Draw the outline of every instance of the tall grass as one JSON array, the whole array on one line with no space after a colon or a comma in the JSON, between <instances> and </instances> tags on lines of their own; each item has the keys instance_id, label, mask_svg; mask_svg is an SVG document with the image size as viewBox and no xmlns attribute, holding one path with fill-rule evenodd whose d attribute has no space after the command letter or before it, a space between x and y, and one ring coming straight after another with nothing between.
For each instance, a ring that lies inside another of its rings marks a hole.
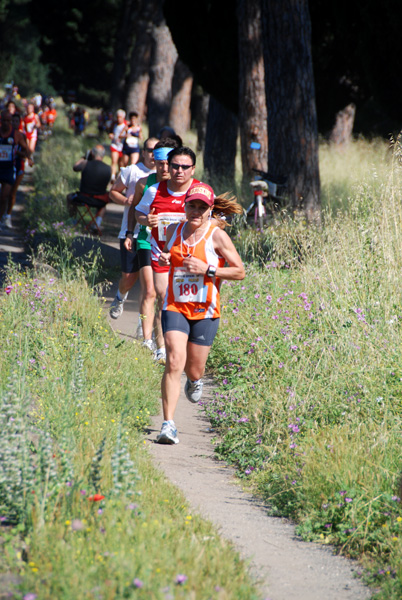
<instances>
[{"instance_id":1,"label":"tall grass","mask_svg":"<svg viewBox=\"0 0 402 600\"><path fill-rule=\"evenodd\" d=\"M183 497L151 464L143 438L149 419L159 408L160 367L154 364L148 352L137 343L128 343L112 332L103 314L101 300L93 283L99 279L99 263L96 253L77 261L70 252L68 237L74 235L62 223L65 193L71 190L71 166L81 152L82 142L67 133L56 134L44 144L36 167L35 186L27 211L45 241L31 273L10 268L6 287L0 297L0 336L3 341L0 368L0 528L1 541L0 573L12 574L3 592L17 598L63 599L134 598L248 598L257 600L259 594L238 554L218 536L212 525L191 512Z\"/></svg>"},{"instance_id":2,"label":"tall grass","mask_svg":"<svg viewBox=\"0 0 402 600\"><path fill-rule=\"evenodd\" d=\"M212 351L210 364L222 385L207 411L220 434L216 449L219 456L236 464L239 472L267 501L273 513L289 516L299 521L298 531L304 538L337 545L344 554L360 558L367 570L361 573L381 588L377 598L400 598L402 594L402 519L400 478L402 463L400 435L402 425L401 362L401 336L402 313L400 282L402 266L402 177L399 145L385 161L383 146L379 145L376 155L372 144L367 144L368 174L359 183L352 176L344 183L348 195L347 210L327 212L322 230L306 229L300 224L289 223L258 237L257 248L269 247L269 252L247 266L248 277L245 282L224 284L224 324ZM339 173L356 163L363 172L364 143L360 140L343 157L337 155ZM241 234L237 241L239 249L246 257L251 246ZM333 190L335 202L345 197L330 186L339 179L335 177L322 186Z\"/></svg>"}]
</instances>

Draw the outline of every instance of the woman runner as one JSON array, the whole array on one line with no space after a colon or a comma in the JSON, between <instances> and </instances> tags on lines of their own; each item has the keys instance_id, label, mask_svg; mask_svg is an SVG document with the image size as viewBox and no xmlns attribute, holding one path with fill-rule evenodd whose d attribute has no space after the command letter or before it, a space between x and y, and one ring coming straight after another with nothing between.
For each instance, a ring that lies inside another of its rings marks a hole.
<instances>
[{"instance_id":1,"label":"woman runner","mask_svg":"<svg viewBox=\"0 0 402 600\"><path fill-rule=\"evenodd\" d=\"M222 216L242 212L241 206L232 198L225 196L214 198L214 193L211 187L203 183L195 183L189 189L185 198L186 222L168 227L165 247L159 258L160 266L170 265L168 286L162 313L162 321L166 350L166 365L161 385L164 422L156 441L165 444L175 444L179 442L173 418L180 392L180 380L183 369L188 377L184 390L188 400L197 404L201 397L203 384L201 380L205 370L206 361L219 324L220 312L220 298L219 291L221 279L242 280L246 276L241 259L230 238L223 230L226 224Z\"/></svg>"}]
</instances>

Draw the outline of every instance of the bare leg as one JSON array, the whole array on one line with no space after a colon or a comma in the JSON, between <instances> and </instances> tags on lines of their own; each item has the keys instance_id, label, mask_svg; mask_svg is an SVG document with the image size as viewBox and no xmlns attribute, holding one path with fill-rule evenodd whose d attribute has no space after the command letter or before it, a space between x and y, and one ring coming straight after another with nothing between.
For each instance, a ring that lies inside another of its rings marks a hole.
<instances>
[{"instance_id":1,"label":"bare leg","mask_svg":"<svg viewBox=\"0 0 402 600\"><path fill-rule=\"evenodd\" d=\"M7 215L11 215L14 205L15 205L18 188L23 178L24 174L25 173L22 173L18 175L14 184L12 187L11 195L9 199L8 206Z\"/></svg>"},{"instance_id":2,"label":"bare leg","mask_svg":"<svg viewBox=\"0 0 402 600\"><path fill-rule=\"evenodd\" d=\"M136 164L138 161L139 157L139 153L137 152L130 154L130 164Z\"/></svg>"},{"instance_id":3,"label":"bare leg","mask_svg":"<svg viewBox=\"0 0 402 600\"><path fill-rule=\"evenodd\" d=\"M122 276L119 282L119 291L121 296L123 297L133 286L136 282L139 276L138 272L134 273L122 273Z\"/></svg>"},{"instance_id":4,"label":"bare leg","mask_svg":"<svg viewBox=\"0 0 402 600\"><path fill-rule=\"evenodd\" d=\"M6 212L8 208L10 196L11 196L12 187L10 184L6 183L1 183L0 204L0 220Z\"/></svg>"},{"instance_id":5,"label":"bare leg","mask_svg":"<svg viewBox=\"0 0 402 600\"><path fill-rule=\"evenodd\" d=\"M154 277L154 283L156 295L157 303L155 318L156 330L156 343L158 348L165 346L164 339L162 330L161 319L161 315L163 303L168 283L168 273L160 273L154 271L153 275Z\"/></svg>"},{"instance_id":6,"label":"bare leg","mask_svg":"<svg viewBox=\"0 0 402 600\"><path fill-rule=\"evenodd\" d=\"M180 393L180 382L182 373L186 362L187 346L188 335L178 331L168 331L165 336L165 341L167 354L165 370L162 378L161 389L164 421L173 420L175 411Z\"/></svg>"},{"instance_id":7,"label":"bare leg","mask_svg":"<svg viewBox=\"0 0 402 600\"><path fill-rule=\"evenodd\" d=\"M141 293L140 312L142 316L142 326L144 338L145 340L152 339L152 335L155 312L155 301L156 295L153 278L152 269L149 265L140 270Z\"/></svg>"},{"instance_id":8,"label":"bare leg","mask_svg":"<svg viewBox=\"0 0 402 600\"><path fill-rule=\"evenodd\" d=\"M201 379L204 375L206 363L211 346L203 346L188 342L187 347L187 358L184 370L187 376L191 381L195 381Z\"/></svg>"},{"instance_id":9,"label":"bare leg","mask_svg":"<svg viewBox=\"0 0 402 600\"><path fill-rule=\"evenodd\" d=\"M115 151L111 150L111 162L112 180L114 181L116 178L118 170L119 160L119 153Z\"/></svg>"},{"instance_id":10,"label":"bare leg","mask_svg":"<svg viewBox=\"0 0 402 600\"><path fill-rule=\"evenodd\" d=\"M38 137L34 137L28 140L27 141L29 148L33 156L36 148L37 138Z\"/></svg>"}]
</instances>

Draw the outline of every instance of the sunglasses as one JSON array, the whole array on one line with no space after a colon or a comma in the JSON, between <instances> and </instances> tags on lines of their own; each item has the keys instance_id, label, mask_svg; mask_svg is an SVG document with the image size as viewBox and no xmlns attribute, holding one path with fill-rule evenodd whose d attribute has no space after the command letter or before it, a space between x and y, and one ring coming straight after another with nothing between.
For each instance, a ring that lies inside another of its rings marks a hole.
<instances>
[{"instance_id":1,"label":"sunglasses","mask_svg":"<svg viewBox=\"0 0 402 600\"><path fill-rule=\"evenodd\" d=\"M175 170L179 170L180 168L184 171L188 170L188 169L193 167L195 165L186 165L175 163L170 163L170 166Z\"/></svg>"},{"instance_id":2,"label":"sunglasses","mask_svg":"<svg viewBox=\"0 0 402 600\"><path fill-rule=\"evenodd\" d=\"M152 153L154 149L152 148L148 148L144 147L144 151L150 153Z\"/></svg>"}]
</instances>

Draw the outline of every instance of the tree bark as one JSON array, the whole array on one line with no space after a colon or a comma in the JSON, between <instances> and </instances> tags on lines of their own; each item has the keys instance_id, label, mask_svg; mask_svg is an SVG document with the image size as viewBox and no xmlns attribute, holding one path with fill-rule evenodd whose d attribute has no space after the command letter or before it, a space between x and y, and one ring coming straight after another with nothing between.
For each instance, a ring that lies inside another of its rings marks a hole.
<instances>
[{"instance_id":1,"label":"tree bark","mask_svg":"<svg viewBox=\"0 0 402 600\"><path fill-rule=\"evenodd\" d=\"M209 107L207 123L206 138L204 154L204 169L213 182L219 182L225 180L234 180L235 169L236 146L238 130L238 120L236 115L211 96L209 103Z\"/></svg>"},{"instance_id":2,"label":"tree bark","mask_svg":"<svg viewBox=\"0 0 402 600\"><path fill-rule=\"evenodd\" d=\"M182 136L189 130L191 123L191 116L190 107L193 82L193 77L189 68L178 58L175 65L172 87L172 99L169 122L170 126L175 130L178 135Z\"/></svg>"},{"instance_id":3,"label":"tree bark","mask_svg":"<svg viewBox=\"0 0 402 600\"><path fill-rule=\"evenodd\" d=\"M207 123L208 113L209 109L210 95L206 93L199 87L199 93L195 93L195 118L197 134L197 152L204 152L205 146Z\"/></svg>"},{"instance_id":4,"label":"tree bark","mask_svg":"<svg viewBox=\"0 0 402 600\"><path fill-rule=\"evenodd\" d=\"M353 129L356 110L355 104L351 103L336 114L336 119L335 124L330 135L330 142L340 147L346 146L350 143Z\"/></svg>"},{"instance_id":5,"label":"tree bark","mask_svg":"<svg viewBox=\"0 0 402 600\"><path fill-rule=\"evenodd\" d=\"M130 66L130 70L127 83L127 89L126 106L128 112L134 111L138 113L141 121L144 119L146 108L146 101L149 83L149 72L151 63L152 45L152 39L153 16L161 0L142 0L141 7L134 27L135 43L131 55Z\"/></svg>"},{"instance_id":6,"label":"tree bark","mask_svg":"<svg viewBox=\"0 0 402 600\"><path fill-rule=\"evenodd\" d=\"M261 28L261 0L237 0L239 64L239 121L243 178L251 178L254 168L266 171L268 170L268 134L267 109L265 87L264 65ZM260 144L259 149L249 147L251 143Z\"/></svg>"},{"instance_id":7,"label":"tree bark","mask_svg":"<svg viewBox=\"0 0 402 600\"><path fill-rule=\"evenodd\" d=\"M269 145L268 162L270 172L287 176L288 192L292 209L296 212L302 211L309 221L320 222L320 188L318 158L318 135L311 47L311 25L307 0L262 0L263 17L262 22L266 93L267 99Z\"/></svg>"},{"instance_id":8,"label":"tree bark","mask_svg":"<svg viewBox=\"0 0 402 600\"><path fill-rule=\"evenodd\" d=\"M129 54L131 48L132 32L134 21L136 17L136 5L139 3L134 0L125 0L122 7L117 30L111 78L110 108L114 112L122 106L124 91L127 66Z\"/></svg>"},{"instance_id":9,"label":"tree bark","mask_svg":"<svg viewBox=\"0 0 402 600\"><path fill-rule=\"evenodd\" d=\"M154 17L154 24L152 30L153 45L151 66L150 73L150 81L147 100L148 104L149 135L153 136L157 135L161 128L169 124L169 116L172 97L172 82L175 64L178 56L170 31L165 22L162 10L164 0L159 0L158 5L158 9Z\"/></svg>"}]
</instances>

